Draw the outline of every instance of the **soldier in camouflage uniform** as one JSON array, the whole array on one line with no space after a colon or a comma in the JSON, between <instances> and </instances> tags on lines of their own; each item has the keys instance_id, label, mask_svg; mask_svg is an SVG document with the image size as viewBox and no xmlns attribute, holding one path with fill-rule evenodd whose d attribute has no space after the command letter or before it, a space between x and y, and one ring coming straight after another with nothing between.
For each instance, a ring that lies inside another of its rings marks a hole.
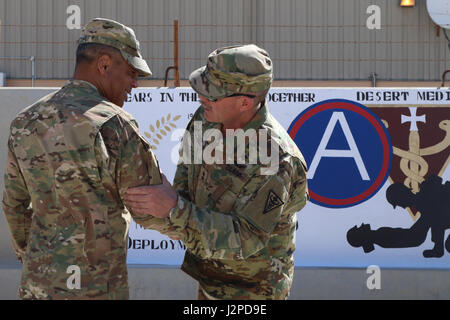
<instances>
[{"instance_id":1,"label":"soldier in camouflage uniform","mask_svg":"<svg viewBox=\"0 0 450 320\"><path fill-rule=\"evenodd\" d=\"M266 51L254 45L219 48L209 55L207 65L193 72L190 77L190 84L197 93L202 104L187 127L187 134L194 134L196 123L201 122L203 131L215 128L225 133L227 129L243 129L245 133L252 129L266 132L269 139L265 141L267 150L278 150L277 168L271 175L261 174L262 165L260 161L256 164L222 163L205 164L179 163L174 180L173 187L178 194L178 198L173 196L174 191L169 188L142 187L129 189L125 197L135 212L148 213L161 217L165 211L164 204L170 209L170 223L178 229L187 248L182 269L199 282L198 299L287 299L293 281L295 240L297 220L296 213L304 207L308 198L305 161L300 151L284 129L270 114L265 98L272 82L272 62ZM251 141L246 141L245 149L249 151ZM186 150L181 148L180 160ZM208 145L207 141L203 146L203 151Z\"/></svg>"},{"instance_id":2,"label":"soldier in camouflage uniform","mask_svg":"<svg viewBox=\"0 0 450 320\"><path fill-rule=\"evenodd\" d=\"M23 264L22 278L19 289L19 297L23 299L127 299L129 295L126 262L128 232L131 216L124 204L124 193L128 187L162 183L158 164L146 141L139 133L136 120L121 108L129 92L137 85L137 76L148 76L152 73L139 53L139 44L132 29L112 20L95 19L83 29L77 52L77 63L73 80L69 81L60 90L45 97L21 112L11 123L3 200L3 209L10 228L14 248L19 259ZM131 214L135 220L145 227L166 231L167 221L149 216ZM79 267L81 284L78 288L68 284L72 266Z\"/></svg>"}]
</instances>

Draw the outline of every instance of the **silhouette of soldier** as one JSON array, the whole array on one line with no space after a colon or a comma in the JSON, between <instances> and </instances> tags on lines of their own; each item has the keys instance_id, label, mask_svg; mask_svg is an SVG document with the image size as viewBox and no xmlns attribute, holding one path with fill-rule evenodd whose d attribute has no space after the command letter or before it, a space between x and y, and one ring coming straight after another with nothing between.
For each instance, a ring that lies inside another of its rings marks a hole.
<instances>
[{"instance_id":1,"label":"silhouette of soldier","mask_svg":"<svg viewBox=\"0 0 450 320\"><path fill-rule=\"evenodd\" d=\"M430 175L420 186L420 190L416 195L407 187L401 183L395 183L388 187L386 194L387 201L394 207L399 206L403 208L414 208L420 211L420 217L409 229L401 228L382 227L376 230L371 230L369 224L363 224L358 228L356 225L347 232L347 241L354 247L362 247L365 253L374 251L374 243L384 248L403 248L420 246L425 240L428 232L431 228L431 238L434 243L433 249L423 251L423 257L428 258L434 257L437 258L442 257L444 253L444 238L445 230L450 228L450 180L443 185L442 178L436 175ZM450 234L445 241L445 249L450 253Z\"/></svg>"}]
</instances>

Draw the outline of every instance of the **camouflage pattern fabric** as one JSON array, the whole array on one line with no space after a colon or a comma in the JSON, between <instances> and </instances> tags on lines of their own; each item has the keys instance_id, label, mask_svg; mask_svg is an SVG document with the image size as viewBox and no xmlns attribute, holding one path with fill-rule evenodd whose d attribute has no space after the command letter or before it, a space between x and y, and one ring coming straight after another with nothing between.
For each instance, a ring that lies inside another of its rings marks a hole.
<instances>
[{"instance_id":1,"label":"camouflage pattern fabric","mask_svg":"<svg viewBox=\"0 0 450 320\"><path fill-rule=\"evenodd\" d=\"M272 62L267 52L263 49L255 45L251 44L250 45L226 47L215 50L208 57L207 65L198 69L191 73L189 80L191 86L197 93L211 99L216 99L225 97L237 93L249 93L260 92L270 88L272 81Z\"/></svg>"},{"instance_id":2,"label":"camouflage pattern fabric","mask_svg":"<svg viewBox=\"0 0 450 320\"><path fill-rule=\"evenodd\" d=\"M265 102L256 115L243 129L267 130L269 138L267 145L275 143L279 149L279 170L273 175L260 175L261 164L232 165L228 164L186 164L182 163L178 165L173 185L179 194L178 204L171 212L170 219L172 224L183 232L183 240L187 248L182 269L199 282L201 289L199 296L217 299L287 299L293 281L295 240L297 220L296 213L304 207L308 198L305 162L301 153L281 125L269 113ZM207 122L204 116L204 108L200 106L187 128L187 132L193 134L195 121L201 121L203 132L213 128L220 129L222 124ZM183 159L182 148L179 159Z\"/></svg>"},{"instance_id":3,"label":"camouflage pattern fabric","mask_svg":"<svg viewBox=\"0 0 450 320\"><path fill-rule=\"evenodd\" d=\"M132 29L116 21L102 18L96 18L89 23L83 28L81 36L77 44L92 43L96 43L110 46L119 50L126 61L132 66L140 72L140 76L151 76L152 74L150 69L140 53L140 45Z\"/></svg>"},{"instance_id":4,"label":"camouflage pattern fabric","mask_svg":"<svg viewBox=\"0 0 450 320\"><path fill-rule=\"evenodd\" d=\"M131 217L122 200L127 188L136 186L162 183L158 164L145 139L140 136L135 120L125 111L102 97L94 86L85 81L69 81L65 86L22 111L11 124L3 199L3 209L8 222L17 256L24 266L18 296L24 299L125 299L129 298L126 262L128 231ZM156 229L170 234L168 219L133 216L144 227ZM81 289L68 289L67 282L70 275L67 271L70 265L79 266L81 273Z\"/></svg>"}]
</instances>

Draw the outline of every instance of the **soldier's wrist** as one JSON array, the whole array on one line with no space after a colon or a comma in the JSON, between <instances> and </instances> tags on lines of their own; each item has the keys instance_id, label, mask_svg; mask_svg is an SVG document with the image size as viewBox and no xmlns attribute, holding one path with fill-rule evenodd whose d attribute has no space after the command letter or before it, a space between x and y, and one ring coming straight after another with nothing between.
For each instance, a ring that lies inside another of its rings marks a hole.
<instances>
[{"instance_id":1,"label":"soldier's wrist","mask_svg":"<svg viewBox=\"0 0 450 320\"><path fill-rule=\"evenodd\" d=\"M170 210L169 215L169 219L171 223L175 226L179 228L184 229L188 223L189 219L190 208L190 204L182 197L178 195L177 204Z\"/></svg>"}]
</instances>

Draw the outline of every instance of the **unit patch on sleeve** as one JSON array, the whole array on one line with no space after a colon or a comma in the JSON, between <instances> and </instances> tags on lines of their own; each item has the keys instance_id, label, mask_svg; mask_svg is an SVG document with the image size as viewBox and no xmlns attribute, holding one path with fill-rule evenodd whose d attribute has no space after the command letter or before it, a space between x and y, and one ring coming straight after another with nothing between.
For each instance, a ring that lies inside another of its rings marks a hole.
<instances>
[{"instance_id":1,"label":"unit patch on sleeve","mask_svg":"<svg viewBox=\"0 0 450 320\"><path fill-rule=\"evenodd\" d=\"M268 195L263 213L264 214L265 214L278 207L282 206L284 203L279 196L278 196L271 190L270 190Z\"/></svg>"}]
</instances>

